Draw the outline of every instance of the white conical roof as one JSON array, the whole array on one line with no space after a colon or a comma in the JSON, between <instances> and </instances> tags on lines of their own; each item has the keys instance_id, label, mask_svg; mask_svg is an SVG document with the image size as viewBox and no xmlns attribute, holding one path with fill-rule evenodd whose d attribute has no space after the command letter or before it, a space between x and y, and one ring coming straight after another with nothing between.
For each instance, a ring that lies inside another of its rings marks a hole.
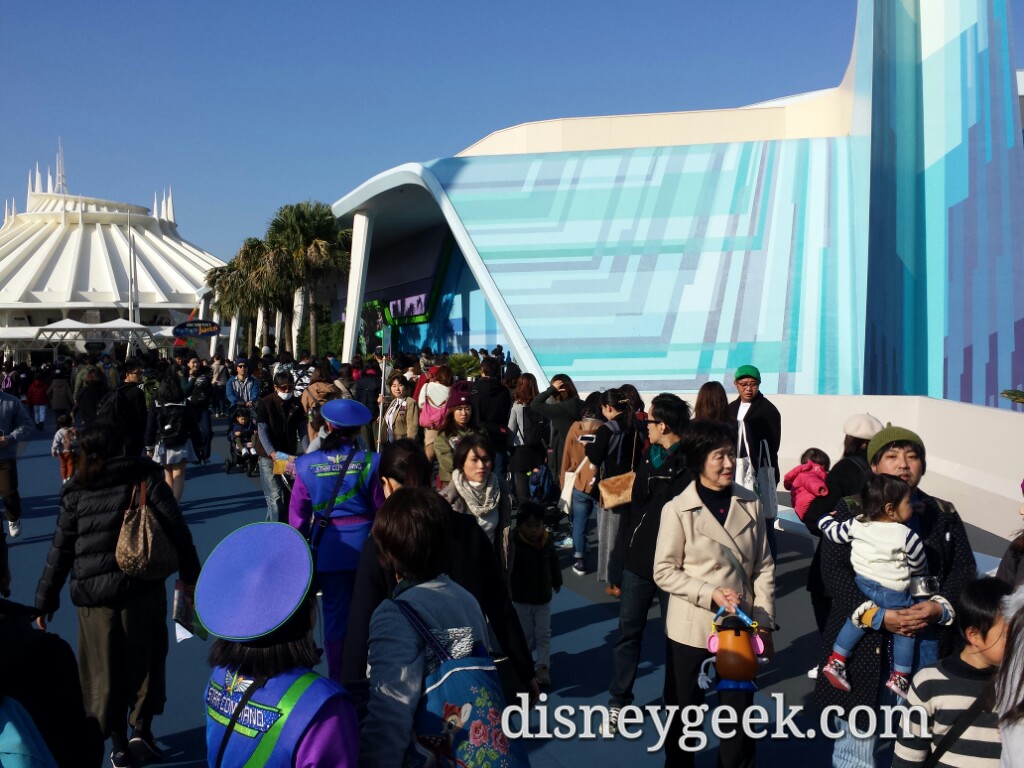
<instances>
[{"instance_id":1,"label":"white conical roof","mask_svg":"<svg viewBox=\"0 0 1024 768\"><path fill-rule=\"evenodd\" d=\"M189 310L196 305L197 293L204 287L206 271L225 262L181 238L173 217L173 201L168 198L161 216L145 207L65 194L63 158L59 156L56 191L44 191L44 181L38 169L30 174L28 199L25 213L8 213L0 230L0 310L128 308L129 301L129 272L132 247L137 259L139 309ZM54 189L52 181L47 179L45 189Z\"/></svg>"}]
</instances>

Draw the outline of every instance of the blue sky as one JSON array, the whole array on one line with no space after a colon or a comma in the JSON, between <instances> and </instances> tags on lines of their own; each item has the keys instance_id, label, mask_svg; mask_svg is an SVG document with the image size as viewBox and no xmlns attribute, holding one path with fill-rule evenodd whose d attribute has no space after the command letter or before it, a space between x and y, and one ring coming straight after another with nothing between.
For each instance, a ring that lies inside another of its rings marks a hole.
<instances>
[{"instance_id":1,"label":"blue sky","mask_svg":"<svg viewBox=\"0 0 1024 768\"><path fill-rule=\"evenodd\" d=\"M163 3L0 0L0 195L24 209L28 169L53 163L58 135L63 139L69 192L151 206L154 192L172 186L181 235L223 259L230 258L246 236L261 236L278 206L310 198L332 203L372 175L400 164L452 155L492 131L518 123L558 117L731 107L838 84L852 49L855 0L652 0L631 5L603 0L522 0L518 2L298 2L177 0ZM1024 0L1013 0L1018 51Z\"/></svg>"}]
</instances>

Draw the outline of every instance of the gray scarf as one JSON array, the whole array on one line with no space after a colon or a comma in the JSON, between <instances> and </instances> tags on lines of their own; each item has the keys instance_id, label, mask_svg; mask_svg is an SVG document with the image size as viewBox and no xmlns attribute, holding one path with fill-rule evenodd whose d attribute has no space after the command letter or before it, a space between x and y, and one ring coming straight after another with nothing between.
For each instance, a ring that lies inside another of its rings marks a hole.
<instances>
[{"instance_id":1,"label":"gray scarf","mask_svg":"<svg viewBox=\"0 0 1024 768\"><path fill-rule=\"evenodd\" d=\"M487 478L484 483L476 485L467 480L461 470L455 469L452 473L452 482L466 506L468 511L475 516L480 517L492 512L498 505L500 501L500 489L496 474L492 472Z\"/></svg>"}]
</instances>

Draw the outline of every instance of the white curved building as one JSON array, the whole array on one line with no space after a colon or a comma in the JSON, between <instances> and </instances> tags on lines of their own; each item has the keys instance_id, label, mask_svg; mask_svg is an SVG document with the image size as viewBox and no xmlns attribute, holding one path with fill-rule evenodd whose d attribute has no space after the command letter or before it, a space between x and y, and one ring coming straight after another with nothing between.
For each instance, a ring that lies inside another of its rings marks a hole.
<instances>
[{"instance_id":1,"label":"white curved building","mask_svg":"<svg viewBox=\"0 0 1024 768\"><path fill-rule=\"evenodd\" d=\"M181 238L175 221L172 195L165 194L158 210L155 197L153 211L144 207L66 193L62 156L58 156L56 186L48 171L45 186L38 168L29 177L26 211L20 214L8 204L0 234L0 347L24 346L43 327L66 318L92 324L117 320L136 320L153 332L186 319L204 291L206 271L225 262ZM131 312L133 252L137 279L135 317Z\"/></svg>"}]
</instances>

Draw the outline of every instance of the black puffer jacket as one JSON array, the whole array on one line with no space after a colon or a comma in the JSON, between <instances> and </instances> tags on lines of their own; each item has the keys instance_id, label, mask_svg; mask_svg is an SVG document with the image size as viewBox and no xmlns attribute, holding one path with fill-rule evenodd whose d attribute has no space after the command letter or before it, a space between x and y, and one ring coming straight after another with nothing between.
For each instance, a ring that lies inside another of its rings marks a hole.
<instances>
[{"instance_id":1,"label":"black puffer jacket","mask_svg":"<svg viewBox=\"0 0 1024 768\"><path fill-rule=\"evenodd\" d=\"M487 433L495 452L507 453L510 447L508 426L512 405L510 391L498 380L486 377L482 377L471 383L471 388L473 412L477 422Z\"/></svg>"},{"instance_id":2,"label":"black puffer jacket","mask_svg":"<svg viewBox=\"0 0 1024 768\"><path fill-rule=\"evenodd\" d=\"M663 508L670 501L684 491L693 480L692 474L686 467L683 452L677 449L670 454L659 468L655 469L651 462L648 449L643 456L643 460L636 471L631 504L623 514L619 529L626 555L626 568L633 573L649 581L653 581L653 562Z\"/></svg>"},{"instance_id":3,"label":"black puffer jacket","mask_svg":"<svg viewBox=\"0 0 1024 768\"><path fill-rule=\"evenodd\" d=\"M194 584L199 576L200 563L188 528L170 489L164 482L162 469L150 460L136 457L122 457L109 460L95 487L85 488L73 477L62 489L59 515L46 565L36 592L36 607L41 613L52 614L58 609L61 589L70 572L70 593L73 604L82 607L117 607L149 583L130 578L119 569L115 559L115 551L124 513L129 504L132 490L144 478L147 482L147 504L158 516L168 536L178 551L180 577L185 583Z\"/></svg>"}]
</instances>

